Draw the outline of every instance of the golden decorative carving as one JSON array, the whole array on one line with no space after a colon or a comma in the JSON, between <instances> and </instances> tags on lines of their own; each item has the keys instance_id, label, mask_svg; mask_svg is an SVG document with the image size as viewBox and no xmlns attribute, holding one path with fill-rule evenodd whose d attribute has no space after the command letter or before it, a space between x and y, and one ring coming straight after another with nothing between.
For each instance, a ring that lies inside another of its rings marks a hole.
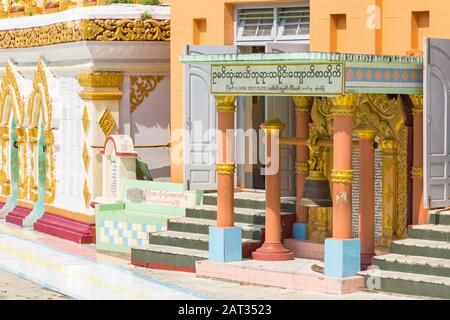
<instances>
[{"instance_id":1,"label":"golden decorative carving","mask_svg":"<svg viewBox=\"0 0 450 320\"><path fill-rule=\"evenodd\" d=\"M55 165L54 158L54 134L52 130L46 130L44 131L46 150L46 186L45 203L53 203L55 197L56 191L56 181L54 163Z\"/></svg>"},{"instance_id":2,"label":"golden decorative carving","mask_svg":"<svg viewBox=\"0 0 450 320\"><path fill-rule=\"evenodd\" d=\"M266 135L276 135L280 136L282 133L285 127L285 125L280 119L276 118L271 118L267 120L267 121L260 125Z\"/></svg>"},{"instance_id":3,"label":"golden decorative carving","mask_svg":"<svg viewBox=\"0 0 450 320\"><path fill-rule=\"evenodd\" d=\"M134 112L135 110L144 100L152 91L154 91L158 83L163 80L164 76L130 76L130 113Z\"/></svg>"},{"instance_id":4,"label":"golden decorative carving","mask_svg":"<svg viewBox=\"0 0 450 320\"><path fill-rule=\"evenodd\" d=\"M295 172L298 174L307 174L309 170L309 166L308 162L296 162L295 165Z\"/></svg>"},{"instance_id":5,"label":"golden decorative carving","mask_svg":"<svg viewBox=\"0 0 450 320\"><path fill-rule=\"evenodd\" d=\"M123 73L107 72L83 72L78 74L78 80L79 84L83 87L100 88L121 88L123 81Z\"/></svg>"},{"instance_id":6,"label":"golden decorative carving","mask_svg":"<svg viewBox=\"0 0 450 320\"><path fill-rule=\"evenodd\" d=\"M81 213L65 209L57 208L51 205L45 205L45 211L50 213L56 215L64 217L78 221L93 224L95 224L95 217L91 216Z\"/></svg>"},{"instance_id":7,"label":"golden decorative carving","mask_svg":"<svg viewBox=\"0 0 450 320\"><path fill-rule=\"evenodd\" d=\"M411 173L412 179L417 180L422 180L423 178L423 167L412 167L411 169Z\"/></svg>"},{"instance_id":8,"label":"golden decorative carving","mask_svg":"<svg viewBox=\"0 0 450 320\"><path fill-rule=\"evenodd\" d=\"M413 104L412 112L413 116L419 116L423 115L423 95L421 94L413 94L415 95L410 95L411 100Z\"/></svg>"},{"instance_id":9,"label":"golden decorative carving","mask_svg":"<svg viewBox=\"0 0 450 320\"><path fill-rule=\"evenodd\" d=\"M404 126L399 137L398 150L398 165L397 172L398 176L397 181L397 220L395 225L393 229L395 233L398 238L404 238L407 234L407 219L408 185L408 171L407 173L408 161L407 159L408 155L408 128Z\"/></svg>"},{"instance_id":10,"label":"golden decorative carving","mask_svg":"<svg viewBox=\"0 0 450 320\"><path fill-rule=\"evenodd\" d=\"M298 114L305 115L309 115L311 111L311 106L313 99L314 98L302 96L294 96L293 99L295 107L295 113Z\"/></svg>"},{"instance_id":11,"label":"golden decorative carving","mask_svg":"<svg viewBox=\"0 0 450 320\"><path fill-rule=\"evenodd\" d=\"M115 120L108 108L106 108L101 116L98 121L98 123L100 127L105 135L106 136L110 135L114 129L117 125Z\"/></svg>"},{"instance_id":12,"label":"golden decorative carving","mask_svg":"<svg viewBox=\"0 0 450 320\"><path fill-rule=\"evenodd\" d=\"M224 163L222 164L217 164L216 167L216 173L220 175L234 175L236 167L237 166L233 163Z\"/></svg>"},{"instance_id":13,"label":"golden decorative carving","mask_svg":"<svg viewBox=\"0 0 450 320\"><path fill-rule=\"evenodd\" d=\"M19 158L18 161L19 176L18 187L19 187L18 198L22 199L26 199L28 192L28 186L27 167L26 158L27 160L26 149L27 136L26 129L22 128L15 128L15 132L17 136L17 145Z\"/></svg>"},{"instance_id":14,"label":"golden decorative carving","mask_svg":"<svg viewBox=\"0 0 450 320\"><path fill-rule=\"evenodd\" d=\"M109 19L104 20L100 19L91 20L83 19L84 20L70 21L36 27L19 29L15 29L0 31L0 49L13 48L23 48L34 47L65 43L85 41L170 41L170 20L161 21L150 19L147 20Z\"/></svg>"},{"instance_id":15,"label":"golden decorative carving","mask_svg":"<svg viewBox=\"0 0 450 320\"><path fill-rule=\"evenodd\" d=\"M356 95L351 93L347 93L349 94L343 94L343 95L332 98L332 102L334 107L332 111L334 116L352 116L353 112L353 107L355 100Z\"/></svg>"},{"instance_id":16,"label":"golden decorative carving","mask_svg":"<svg viewBox=\"0 0 450 320\"><path fill-rule=\"evenodd\" d=\"M333 169L331 174L331 178L333 183L352 183L353 179L353 170L339 170Z\"/></svg>"},{"instance_id":17,"label":"golden decorative carving","mask_svg":"<svg viewBox=\"0 0 450 320\"><path fill-rule=\"evenodd\" d=\"M41 110L44 117L43 121L45 129L50 129L52 118L52 102L49 94L49 90L46 76L44 68L44 64L42 60L40 60L36 71L34 76L33 83L32 91L29 99L28 110L28 115L31 127L37 127ZM35 106L38 96L40 99L40 105Z\"/></svg>"},{"instance_id":18,"label":"golden decorative carving","mask_svg":"<svg viewBox=\"0 0 450 320\"><path fill-rule=\"evenodd\" d=\"M85 179L83 190L83 194L85 202L85 206L88 208L90 205L90 200L91 194L89 188L87 179Z\"/></svg>"},{"instance_id":19,"label":"golden decorative carving","mask_svg":"<svg viewBox=\"0 0 450 320\"><path fill-rule=\"evenodd\" d=\"M83 114L82 119L83 127L85 135L87 135L89 128L90 120L89 116L89 112L87 108L87 106L84 106Z\"/></svg>"},{"instance_id":20,"label":"golden decorative carving","mask_svg":"<svg viewBox=\"0 0 450 320\"><path fill-rule=\"evenodd\" d=\"M82 157L83 159L84 167L85 165L85 170L88 171L89 162L90 158L88 149L86 143L85 143L83 147Z\"/></svg>"},{"instance_id":21,"label":"golden decorative carving","mask_svg":"<svg viewBox=\"0 0 450 320\"><path fill-rule=\"evenodd\" d=\"M358 127L354 129L354 131L360 140L372 140L376 137L377 133L378 132L376 128L371 125L367 123L361 123Z\"/></svg>"},{"instance_id":22,"label":"golden decorative carving","mask_svg":"<svg viewBox=\"0 0 450 320\"><path fill-rule=\"evenodd\" d=\"M31 173L29 177L29 190L28 192L29 196L29 200L33 201L34 202L38 200L38 186L36 182L35 176L35 164L37 160L37 158L35 155L36 150L36 146L38 142L38 129L36 128L28 128L28 139L30 151L30 165L31 169L30 171Z\"/></svg>"},{"instance_id":23,"label":"golden decorative carving","mask_svg":"<svg viewBox=\"0 0 450 320\"><path fill-rule=\"evenodd\" d=\"M216 112L229 112L234 113L236 110L236 104L235 106L236 101L236 97L232 96L215 96L216 106Z\"/></svg>"},{"instance_id":24,"label":"golden decorative carving","mask_svg":"<svg viewBox=\"0 0 450 320\"><path fill-rule=\"evenodd\" d=\"M17 127L22 127L23 123L25 108L25 103L23 98L20 92L16 77L11 67L9 62L7 61L5 71L2 78L1 85L1 111L2 123L6 124L9 120L9 116L12 108L16 123ZM14 107L14 103L10 103L10 108L6 115L5 112L6 101L8 97L12 98L15 97L17 101L18 108L17 109Z\"/></svg>"},{"instance_id":25,"label":"golden decorative carving","mask_svg":"<svg viewBox=\"0 0 450 320\"><path fill-rule=\"evenodd\" d=\"M121 91L88 91L84 90L79 93L80 97L85 100L119 100L123 97L121 96L123 95Z\"/></svg>"}]
</instances>

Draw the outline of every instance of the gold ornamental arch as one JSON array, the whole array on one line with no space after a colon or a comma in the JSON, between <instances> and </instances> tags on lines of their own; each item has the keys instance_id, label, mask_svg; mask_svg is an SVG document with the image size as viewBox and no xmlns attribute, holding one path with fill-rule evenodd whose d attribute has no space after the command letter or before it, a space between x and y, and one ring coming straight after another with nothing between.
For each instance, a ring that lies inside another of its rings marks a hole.
<instances>
[{"instance_id":1,"label":"gold ornamental arch","mask_svg":"<svg viewBox=\"0 0 450 320\"><path fill-rule=\"evenodd\" d=\"M23 127L25 111L25 103L20 91L15 72L13 70L9 61L8 61L3 75L0 87L0 138L2 165L0 172L0 179L2 186L2 195L11 195L11 171L8 167L8 160L10 157L10 144L11 132L10 123L11 111L16 125L14 130L17 136L17 146L19 150L18 164L19 176L19 183L18 181L19 192L18 197L24 199L27 195L27 185L26 142L26 133Z\"/></svg>"},{"instance_id":2,"label":"gold ornamental arch","mask_svg":"<svg viewBox=\"0 0 450 320\"><path fill-rule=\"evenodd\" d=\"M29 100L28 111L29 126L28 131L30 151L30 157L31 171L29 189L29 198L33 201L37 201L39 188L36 172L39 160L36 153L39 139L39 130L40 120L42 120L43 128L43 133L45 137L46 155L45 163L46 169L46 184L45 203L51 203L54 201L56 185L56 180L54 172L54 134L51 126L52 118L52 104L47 79L44 62L40 60L34 76L32 90Z\"/></svg>"}]
</instances>

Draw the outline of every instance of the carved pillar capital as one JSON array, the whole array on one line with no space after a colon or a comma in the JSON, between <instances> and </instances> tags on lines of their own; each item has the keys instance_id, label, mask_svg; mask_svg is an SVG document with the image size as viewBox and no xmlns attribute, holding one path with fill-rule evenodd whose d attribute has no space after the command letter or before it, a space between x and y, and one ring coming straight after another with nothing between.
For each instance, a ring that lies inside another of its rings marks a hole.
<instances>
[{"instance_id":1,"label":"carved pillar capital","mask_svg":"<svg viewBox=\"0 0 450 320\"><path fill-rule=\"evenodd\" d=\"M123 81L123 74L115 72L82 72L78 74L78 80L79 84L83 87L79 94L82 99L89 100L120 100L122 96L121 88Z\"/></svg>"}]
</instances>

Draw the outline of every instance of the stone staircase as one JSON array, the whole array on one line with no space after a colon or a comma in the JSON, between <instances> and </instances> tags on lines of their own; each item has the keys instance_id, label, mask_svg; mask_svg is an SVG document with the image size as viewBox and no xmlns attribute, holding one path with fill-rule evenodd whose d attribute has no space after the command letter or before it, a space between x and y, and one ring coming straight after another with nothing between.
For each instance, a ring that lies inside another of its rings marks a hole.
<instances>
[{"instance_id":1,"label":"stone staircase","mask_svg":"<svg viewBox=\"0 0 450 320\"><path fill-rule=\"evenodd\" d=\"M131 264L140 266L161 269L195 272L195 261L208 259L208 238L209 226L215 226L217 215L217 193L204 194L202 205L194 209L187 209L185 217L168 220L167 230L163 231L150 233L148 246L131 249ZM265 212L265 192L240 192L235 194L235 226L242 228L243 246L243 257L250 257L252 252L262 245L264 236ZM292 234L292 224L295 220L295 200L291 198L282 198L282 212L283 234L286 238Z\"/></svg>"},{"instance_id":2,"label":"stone staircase","mask_svg":"<svg viewBox=\"0 0 450 320\"><path fill-rule=\"evenodd\" d=\"M388 292L428 297L450 299L450 210L429 213L429 224L413 226L409 231L409 239L394 241L390 247L390 254L374 257L373 264L379 267L382 270L376 270L360 272L359 274L364 276L366 288L372 289L371 286L376 283L380 284L379 290Z\"/></svg>"},{"instance_id":3,"label":"stone staircase","mask_svg":"<svg viewBox=\"0 0 450 320\"><path fill-rule=\"evenodd\" d=\"M17 205L5 218L6 222L17 225L22 227L23 226L23 222L27 216L31 213L32 209Z\"/></svg>"}]
</instances>

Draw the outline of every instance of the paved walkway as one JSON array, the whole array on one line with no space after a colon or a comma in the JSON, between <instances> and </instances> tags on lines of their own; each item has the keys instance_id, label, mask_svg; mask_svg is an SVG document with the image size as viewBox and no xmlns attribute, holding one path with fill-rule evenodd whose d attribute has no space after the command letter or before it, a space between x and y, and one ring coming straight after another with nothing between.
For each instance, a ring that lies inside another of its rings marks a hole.
<instances>
[{"instance_id":1,"label":"paved walkway","mask_svg":"<svg viewBox=\"0 0 450 320\"><path fill-rule=\"evenodd\" d=\"M337 299L341 300L394 299L411 299L411 297L370 292L360 292L341 296L296 290L261 286L196 277L193 273L180 272L143 268L131 265L129 256L120 254L114 255L101 253L95 250L95 245L81 245L28 229L23 229L6 223L0 219L0 268L42 286L76 299L190 299L207 298L211 299L258 300L274 299L289 300L302 300ZM47 299L47 293L40 295L35 293L36 286L27 281L22 283L18 286L29 286L29 292L24 288L22 296ZM0 292L8 290L0 280Z\"/></svg>"},{"instance_id":2,"label":"paved walkway","mask_svg":"<svg viewBox=\"0 0 450 320\"><path fill-rule=\"evenodd\" d=\"M9 227L3 223L0 227L0 269L16 274L35 283L77 299L105 299L109 300L120 299L200 299L201 295L151 278L147 276L139 275L124 269L59 251L33 241L27 240L11 234Z\"/></svg>"}]
</instances>

